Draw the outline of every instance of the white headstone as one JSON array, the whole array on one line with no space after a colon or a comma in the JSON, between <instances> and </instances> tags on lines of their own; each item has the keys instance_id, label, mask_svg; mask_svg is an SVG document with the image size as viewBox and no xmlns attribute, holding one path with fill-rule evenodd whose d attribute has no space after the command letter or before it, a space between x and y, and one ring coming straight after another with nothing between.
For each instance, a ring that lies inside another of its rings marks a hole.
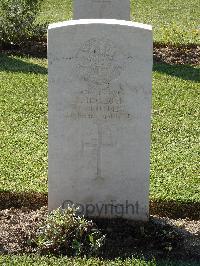
<instances>
[{"instance_id":1,"label":"white headstone","mask_svg":"<svg viewBox=\"0 0 200 266\"><path fill-rule=\"evenodd\" d=\"M149 212L149 183L150 153L150 132L152 73L152 33L151 26L126 21L110 20L77 20L49 25L48 36L49 88L49 210L62 206L67 206L68 203L80 205L80 212L87 216L114 217L121 217L136 220L148 220Z\"/></svg>"},{"instance_id":2,"label":"white headstone","mask_svg":"<svg viewBox=\"0 0 200 266\"><path fill-rule=\"evenodd\" d=\"M130 0L75 0L73 1L74 5L74 19L98 19L106 18L113 19L126 20L130 20Z\"/></svg>"}]
</instances>

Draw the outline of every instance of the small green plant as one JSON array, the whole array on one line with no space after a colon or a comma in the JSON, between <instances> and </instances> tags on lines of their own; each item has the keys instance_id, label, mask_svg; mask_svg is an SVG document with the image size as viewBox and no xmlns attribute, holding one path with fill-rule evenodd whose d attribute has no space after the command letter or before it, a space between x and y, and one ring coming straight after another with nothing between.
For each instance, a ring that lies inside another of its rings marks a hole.
<instances>
[{"instance_id":1,"label":"small green plant","mask_svg":"<svg viewBox=\"0 0 200 266\"><path fill-rule=\"evenodd\" d=\"M36 234L36 244L40 253L44 254L49 253L72 256L93 255L97 254L98 250L102 245L104 241L105 237L96 227L92 221L87 221L84 217L80 217L76 215L76 209L72 207L68 207L67 209L63 209L59 208L49 214L47 218L39 227Z\"/></svg>"},{"instance_id":2,"label":"small green plant","mask_svg":"<svg viewBox=\"0 0 200 266\"><path fill-rule=\"evenodd\" d=\"M35 38L40 39L45 34L46 30L46 25L40 25L36 23L36 18L38 13L40 9L41 1L43 0L1 0L0 3L0 46L13 44L14 45L21 45L28 40Z\"/></svg>"}]
</instances>

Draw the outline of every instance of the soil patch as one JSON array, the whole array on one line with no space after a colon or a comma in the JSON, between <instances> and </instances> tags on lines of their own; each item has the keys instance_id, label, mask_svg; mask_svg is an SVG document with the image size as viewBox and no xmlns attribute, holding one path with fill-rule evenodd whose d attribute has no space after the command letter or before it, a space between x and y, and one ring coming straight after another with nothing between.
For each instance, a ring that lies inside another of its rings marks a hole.
<instances>
[{"instance_id":1,"label":"soil patch","mask_svg":"<svg viewBox=\"0 0 200 266\"><path fill-rule=\"evenodd\" d=\"M119 257L125 258L134 255L140 256L142 254L149 258L153 257L160 258L170 258L168 257L187 259L200 259L200 221L196 221L185 219L176 219L178 220L156 216L151 216L149 223L138 223L125 220L115 219L94 219L98 227L106 236L106 241L100 252L100 257L111 259ZM36 251L35 247L30 245L30 240L34 234L38 225L48 214L47 207L43 207L37 210L31 210L24 207L20 209L13 208L0 210L0 253L5 254L11 254L32 253Z\"/></svg>"},{"instance_id":2,"label":"soil patch","mask_svg":"<svg viewBox=\"0 0 200 266\"><path fill-rule=\"evenodd\" d=\"M164 63L171 64L180 64L199 65L200 63L200 46L196 45L183 45L177 46L169 44L166 44L154 43L153 56L154 54L154 62ZM44 41L36 42L28 42L24 45L22 47L16 46L9 46L3 47L1 48L3 53L10 55L25 55L35 57L43 58L47 58L47 45L46 40L42 40Z\"/></svg>"},{"instance_id":3,"label":"soil patch","mask_svg":"<svg viewBox=\"0 0 200 266\"><path fill-rule=\"evenodd\" d=\"M171 64L172 65L177 64L181 65L185 64L192 65L199 65L200 63L200 46L194 45L182 45L180 46L166 45L154 43L154 60L155 62Z\"/></svg>"}]
</instances>

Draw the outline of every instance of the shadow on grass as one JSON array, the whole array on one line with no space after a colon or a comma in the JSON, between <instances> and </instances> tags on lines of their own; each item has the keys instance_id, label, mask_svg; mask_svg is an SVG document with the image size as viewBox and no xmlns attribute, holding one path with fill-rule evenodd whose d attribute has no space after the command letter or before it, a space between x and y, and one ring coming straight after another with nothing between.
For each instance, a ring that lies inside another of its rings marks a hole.
<instances>
[{"instance_id":1,"label":"shadow on grass","mask_svg":"<svg viewBox=\"0 0 200 266\"><path fill-rule=\"evenodd\" d=\"M162 217L168 217L174 219L180 218L183 219L188 218L194 220L199 220L200 218L200 202L184 202L172 200L171 201L159 200L151 200L150 203L150 211L151 215L158 215Z\"/></svg>"},{"instance_id":2,"label":"shadow on grass","mask_svg":"<svg viewBox=\"0 0 200 266\"><path fill-rule=\"evenodd\" d=\"M47 74L47 68L40 66L36 64L25 62L22 60L18 58L14 58L11 56L5 54L1 54L3 55L0 55L0 71L15 72L29 73L42 74ZM200 82L200 69L198 69L192 66L188 65L173 65L165 63L154 63L153 71L155 71L169 75L180 78L186 80L188 80L196 82Z\"/></svg>"},{"instance_id":3,"label":"shadow on grass","mask_svg":"<svg viewBox=\"0 0 200 266\"><path fill-rule=\"evenodd\" d=\"M158 215L162 217L167 217L176 219L179 218L183 219L188 218L194 220L199 220L200 214L200 202L182 202L176 201L170 200L172 201L158 200L150 200L150 215ZM11 207L18 208L25 207L34 210L38 209L43 206L47 206L48 200L48 193L30 192L20 192L0 191L0 210L6 209Z\"/></svg>"},{"instance_id":4,"label":"shadow on grass","mask_svg":"<svg viewBox=\"0 0 200 266\"><path fill-rule=\"evenodd\" d=\"M47 74L47 68L40 66L36 64L25 62L22 60L18 58L14 58L14 57L3 54L1 55L0 56L0 71L12 72L16 72L40 74Z\"/></svg>"},{"instance_id":5,"label":"shadow on grass","mask_svg":"<svg viewBox=\"0 0 200 266\"><path fill-rule=\"evenodd\" d=\"M165 63L154 63L153 70L154 71L155 71L166 74L172 76L180 78L184 80L187 80L196 82L200 82L200 69L198 69L192 66L188 65L172 65Z\"/></svg>"},{"instance_id":6,"label":"shadow on grass","mask_svg":"<svg viewBox=\"0 0 200 266\"><path fill-rule=\"evenodd\" d=\"M0 191L0 210L11 208L20 208L24 207L29 209L32 210L36 210L44 206L47 206L48 199L48 195L44 193L32 192L20 192Z\"/></svg>"}]
</instances>

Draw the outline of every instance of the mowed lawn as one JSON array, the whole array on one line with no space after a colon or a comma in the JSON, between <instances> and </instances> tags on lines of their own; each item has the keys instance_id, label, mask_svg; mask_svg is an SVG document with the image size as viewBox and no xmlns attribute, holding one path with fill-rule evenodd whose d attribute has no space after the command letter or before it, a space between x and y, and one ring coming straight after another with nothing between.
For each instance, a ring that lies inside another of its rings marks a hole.
<instances>
[{"instance_id":1,"label":"mowed lawn","mask_svg":"<svg viewBox=\"0 0 200 266\"><path fill-rule=\"evenodd\" d=\"M79 258L73 259L65 257L41 256L34 255L26 256L27 255L19 256L14 255L10 256L9 255L5 256L0 256L0 261L1 265L20 266L25 266L29 265L36 266L60 266L64 265L67 266L199 266L199 263L194 261L188 262L190 261L178 261L180 260L174 261L166 260L154 261L156 260L139 259L134 258L123 260L119 259L113 260L103 260L96 258L88 258L90 259L83 258Z\"/></svg>"},{"instance_id":2,"label":"mowed lawn","mask_svg":"<svg viewBox=\"0 0 200 266\"><path fill-rule=\"evenodd\" d=\"M187 0L172 0L168 1L158 0L131 0L131 20L143 23L152 24L154 32L154 41L161 43L186 44L198 44L200 41L200 15L200 9L199 0L193 0L188 2ZM67 20L72 18L72 0L43 0L42 10L38 18L38 21L43 22L47 22L49 23Z\"/></svg>"},{"instance_id":3,"label":"mowed lawn","mask_svg":"<svg viewBox=\"0 0 200 266\"><path fill-rule=\"evenodd\" d=\"M152 119L151 176L151 199L176 200L183 202L191 201L196 202L200 201L200 186L198 172L199 124L198 120L199 116L200 89L198 81L199 77L199 69L191 66L172 66L165 64L155 64L153 75L153 96ZM1 55L0 58L0 101L1 117L0 124L1 160L0 164L1 184L0 191L28 191L47 192L47 138L48 134L47 115L47 60L12 56Z\"/></svg>"}]
</instances>

